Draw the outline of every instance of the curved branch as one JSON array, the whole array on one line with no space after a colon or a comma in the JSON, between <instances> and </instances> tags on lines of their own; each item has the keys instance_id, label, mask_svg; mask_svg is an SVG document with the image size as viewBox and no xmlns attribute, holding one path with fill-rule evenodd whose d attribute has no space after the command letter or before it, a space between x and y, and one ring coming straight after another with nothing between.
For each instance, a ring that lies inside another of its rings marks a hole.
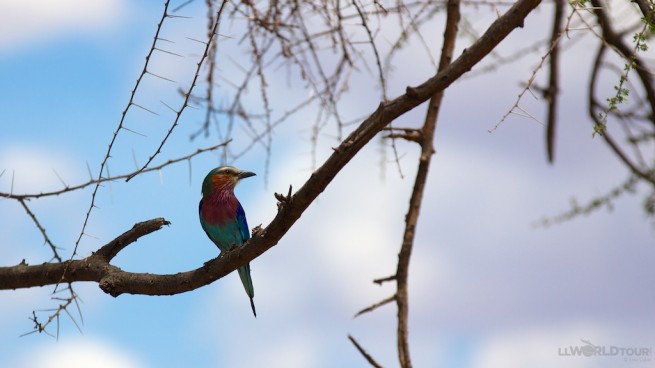
<instances>
[{"instance_id":1,"label":"curved branch","mask_svg":"<svg viewBox=\"0 0 655 368\"><path fill-rule=\"evenodd\" d=\"M634 174L640 178L655 185L655 173L651 170L644 170L631 160L621 149L611 136L609 131L605 130L601 136L616 155L632 172ZM594 92L595 91L603 55L607 47L604 43L601 43L595 58L591 73L591 76L589 84L588 107L588 114L596 126L601 125L602 123L596 113L595 108L598 104L595 97Z\"/></svg>"},{"instance_id":2,"label":"curved branch","mask_svg":"<svg viewBox=\"0 0 655 368\"><path fill-rule=\"evenodd\" d=\"M621 54L627 61L627 63L634 63L634 68L638 76L641 81L646 94L649 105L653 108L655 107L655 85L653 81L652 75L647 66L641 58L639 58L636 52L623 42L623 38L612 29L609 18L602 3L598 0L592 0L593 10L596 15L599 24L602 30L603 41L606 42ZM655 119L652 123L655 124Z\"/></svg>"},{"instance_id":3,"label":"curved branch","mask_svg":"<svg viewBox=\"0 0 655 368\"><path fill-rule=\"evenodd\" d=\"M26 264L24 260L19 265L8 267L0 267L0 290L24 288L58 284L62 282L94 281L101 283L103 279L115 274L131 274L109 264L109 263L120 251L143 236L151 233L170 223L161 217L147 221L138 223L132 228L107 244L90 256L80 260L68 260L63 262L47 263L31 266Z\"/></svg>"}]
</instances>

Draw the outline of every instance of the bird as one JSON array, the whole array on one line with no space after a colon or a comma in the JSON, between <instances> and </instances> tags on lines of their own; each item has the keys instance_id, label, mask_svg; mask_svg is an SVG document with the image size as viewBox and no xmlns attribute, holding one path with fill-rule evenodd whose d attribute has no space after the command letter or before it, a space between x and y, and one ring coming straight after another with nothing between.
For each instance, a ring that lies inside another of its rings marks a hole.
<instances>
[{"instance_id":1,"label":"bird","mask_svg":"<svg viewBox=\"0 0 655 368\"><path fill-rule=\"evenodd\" d=\"M226 252L235 247L241 246L250 238L250 234L244 209L234 194L234 189L241 179L255 176L255 173L238 169L232 166L220 166L210 171L203 180L202 187L202 197L199 203L199 217L201 226L209 238L222 252ZM250 265L247 264L238 268L238 273L245 290L250 300L251 307L255 318L256 314L254 302L254 289L250 271Z\"/></svg>"}]
</instances>

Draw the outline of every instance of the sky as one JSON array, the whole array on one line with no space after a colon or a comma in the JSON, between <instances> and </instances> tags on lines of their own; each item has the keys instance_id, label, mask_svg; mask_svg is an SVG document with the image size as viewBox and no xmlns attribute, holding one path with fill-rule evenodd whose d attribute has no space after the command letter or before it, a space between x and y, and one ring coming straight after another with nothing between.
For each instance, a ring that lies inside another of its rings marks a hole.
<instances>
[{"instance_id":1,"label":"sky","mask_svg":"<svg viewBox=\"0 0 655 368\"><path fill-rule=\"evenodd\" d=\"M411 355L416 367L652 367L655 293L649 286L655 277L655 224L641 210L644 187L596 213L546 228L533 226L540 219L566 211L573 197L581 204L607 192L627 178L628 172L593 133L586 115L585 87L588 80L589 38L582 38L563 55L562 96L555 165L546 163L543 124L513 115L492 133L488 132L511 107L541 56L534 54L494 72L457 82L446 93L436 135L434 156L416 235L409 278ZM74 285L81 299L81 318L71 310L81 330L65 315L59 323L59 339L42 334L21 335L32 330L31 312L55 307L52 287L0 292L0 359L3 367L29 368L82 367L305 367L368 366L346 337L350 334L384 366L396 366L394 305L354 319L354 313L393 294L393 285L376 286L371 280L394 273L419 150L415 143L397 142L402 177L390 149L377 140L360 152L277 245L251 263L258 317L254 319L236 274L194 291L167 297L123 295L113 299L91 282ZM163 2L92 1L70 0L53 4L38 1L0 2L0 173L0 191L19 193L39 192L86 181L96 173L142 67L163 7ZM197 221L197 207L203 175L222 162L219 153L207 153L160 171L102 186L78 252L84 257L140 221L164 216L172 225L140 239L119 254L112 264L133 272L172 273L195 269L218 254ZM160 116L132 108L125 125L140 134L120 134L108 165L112 174L128 172L152 154L172 122L172 114L159 102L180 103L176 90L189 81L202 46L187 38L202 38L205 22L202 1L181 10L191 18L177 18L162 30L183 58L157 54L152 66L179 84L148 77L136 97L139 103L153 108ZM260 174L239 184L236 191L252 226L268 224L277 211L273 193L299 187L311 174L312 161L307 122L316 115L309 110L296 115L276 130L268 176L262 147L229 164ZM41 235L17 201L1 200L0 265L47 262L52 256ZM54 242L70 255L92 197L90 189L28 202ZM203 123L197 112L186 112L155 164L219 143L215 135L190 141L189 136ZM387 90L390 97L403 93L406 85L423 81L434 71L412 43L399 57ZM544 21L552 10L544 5L501 45L504 54L544 37ZM572 349L588 346L651 349L649 361L627 361L621 356L571 356ZM350 116L364 116L378 106L380 94L362 92L363 84L352 83L353 96L343 104ZM308 92L288 91L286 72L267 81L280 92L270 96L275 115L283 114L285 100ZM246 57L237 28L224 27L222 45L233 60ZM494 18L483 10L468 9L474 28L482 30ZM316 158L319 164L338 142L327 135L318 142ZM544 103L530 96L520 105L536 116L544 116ZM418 107L396 125L400 126L421 120L425 108ZM236 129L234 146L243 147L248 143L246 130ZM221 74L235 73L237 62L219 64ZM470 43L469 37L459 38L458 53ZM364 71L355 81L370 80ZM430 28L441 34L442 22Z\"/></svg>"}]
</instances>

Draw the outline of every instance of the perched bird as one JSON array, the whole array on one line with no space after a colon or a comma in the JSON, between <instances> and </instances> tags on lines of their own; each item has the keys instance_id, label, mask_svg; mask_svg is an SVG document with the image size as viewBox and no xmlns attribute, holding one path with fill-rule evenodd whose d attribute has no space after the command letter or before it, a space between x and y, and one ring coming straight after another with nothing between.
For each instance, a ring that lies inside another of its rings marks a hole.
<instances>
[{"instance_id":1,"label":"perched bird","mask_svg":"<svg viewBox=\"0 0 655 368\"><path fill-rule=\"evenodd\" d=\"M205 178L202 185L202 198L199 204L199 216L201 225L207 235L222 252L226 252L236 246L240 246L250 238L250 232L243 207L234 194L234 189L238 182L242 179L256 175L255 173L240 170L231 166L221 166L210 171ZM250 264L238 268L238 273L246 292L249 297L253 313L257 317L253 300L254 296L254 290L250 272Z\"/></svg>"}]
</instances>

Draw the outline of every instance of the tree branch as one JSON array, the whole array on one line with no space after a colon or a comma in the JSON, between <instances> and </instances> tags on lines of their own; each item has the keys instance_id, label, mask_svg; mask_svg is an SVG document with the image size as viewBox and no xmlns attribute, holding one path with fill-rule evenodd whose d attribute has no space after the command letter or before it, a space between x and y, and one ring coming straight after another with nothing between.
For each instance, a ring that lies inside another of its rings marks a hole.
<instances>
[{"instance_id":1,"label":"tree branch","mask_svg":"<svg viewBox=\"0 0 655 368\"><path fill-rule=\"evenodd\" d=\"M555 10L553 26L551 37L550 62L549 85L546 91L546 99L548 103L548 107L546 140L548 160L550 163L554 163L554 150L559 94L559 41L561 37L565 3L564 0L555 0Z\"/></svg>"},{"instance_id":2,"label":"tree branch","mask_svg":"<svg viewBox=\"0 0 655 368\"><path fill-rule=\"evenodd\" d=\"M642 83L648 102L651 108L655 107L655 84L653 81L652 73L642 59L637 54L636 50L631 49L628 45L624 43L621 35L614 31L611 26L611 22L606 12L606 7L598 0L592 0L591 3L599 24L602 30L603 42L608 44L621 55L626 59L626 63L630 64L634 64L634 69ZM655 126L655 121L650 122Z\"/></svg>"},{"instance_id":3,"label":"tree branch","mask_svg":"<svg viewBox=\"0 0 655 368\"><path fill-rule=\"evenodd\" d=\"M628 157L614 140L607 129L601 135L601 136L608 146L613 150L616 155L632 172L636 176L654 185L655 185L655 172L651 169L647 167L641 168ZM605 44L601 43L595 58L591 73L591 76L589 84L588 105L588 113L595 125L595 126L602 125L602 122L597 114L595 109L598 105L595 96L596 85L598 80L604 52L608 49Z\"/></svg>"},{"instance_id":4,"label":"tree branch","mask_svg":"<svg viewBox=\"0 0 655 368\"><path fill-rule=\"evenodd\" d=\"M315 199L327 186L344 166L379 132L394 119L429 99L433 94L442 91L481 60L514 29L522 26L525 18L540 2L540 0L519 0L504 14L495 20L483 35L452 63L422 84L415 87L408 87L405 94L385 103L381 103L376 111L371 115L339 145L321 167L314 171L302 187L281 207L279 212L266 228L255 233L249 242L217 259L213 260L208 264L222 270L229 265L228 273L257 257L275 245Z\"/></svg>"},{"instance_id":5,"label":"tree branch","mask_svg":"<svg viewBox=\"0 0 655 368\"><path fill-rule=\"evenodd\" d=\"M433 143L436 129L437 119L443 97L443 90L437 90L432 96L429 103L425 120L422 129L421 152L415 181L409 204L409 208L406 217L406 225L398 258L396 277L397 292L395 298L398 309L397 343L400 366L404 368L412 367L409 349L408 324L409 299L408 294L408 276L410 259L415 237L415 233L432 156L434 152ZM449 0L447 6L447 17L439 66L439 72L443 71L447 68L451 61L456 39L460 17L460 0Z\"/></svg>"}]
</instances>

